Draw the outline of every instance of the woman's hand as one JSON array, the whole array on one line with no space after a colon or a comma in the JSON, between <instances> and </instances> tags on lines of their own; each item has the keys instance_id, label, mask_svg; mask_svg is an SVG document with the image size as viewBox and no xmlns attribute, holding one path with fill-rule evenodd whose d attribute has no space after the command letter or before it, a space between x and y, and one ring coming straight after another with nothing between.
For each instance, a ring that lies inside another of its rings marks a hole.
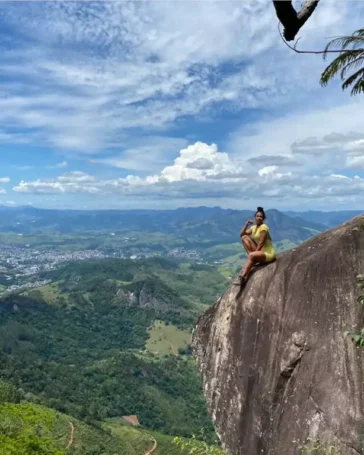
<instances>
[{"instance_id":1,"label":"woman's hand","mask_svg":"<svg viewBox=\"0 0 364 455\"><path fill-rule=\"evenodd\" d=\"M245 225L242 229L241 234L240 232L240 237L243 237L245 235L251 235L251 229L249 229L247 228L253 224L253 221L249 220L248 220Z\"/></svg>"}]
</instances>

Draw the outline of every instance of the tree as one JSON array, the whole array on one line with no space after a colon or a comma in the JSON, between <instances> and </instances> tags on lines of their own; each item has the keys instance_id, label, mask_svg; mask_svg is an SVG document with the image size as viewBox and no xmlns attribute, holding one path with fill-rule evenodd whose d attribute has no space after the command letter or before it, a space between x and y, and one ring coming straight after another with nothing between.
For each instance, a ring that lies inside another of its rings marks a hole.
<instances>
[{"instance_id":1,"label":"tree","mask_svg":"<svg viewBox=\"0 0 364 455\"><path fill-rule=\"evenodd\" d=\"M209 445L203 441L199 441L194 437L187 440L180 437L175 437L173 442L184 454L189 455L226 455L218 446L214 445Z\"/></svg>"},{"instance_id":2,"label":"tree","mask_svg":"<svg viewBox=\"0 0 364 455\"><path fill-rule=\"evenodd\" d=\"M179 437L174 437L173 442L181 451L187 455L225 455L225 453L219 446L216 439L213 444L209 444L206 437L205 432L202 428L200 432L198 439L195 435L188 439Z\"/></svg>"},{"instance_id":3,"label":"tree","mask_svg":"<svg viewBox=\"0 0 364 455\"><path fill-rule=\"evenodd\" d=\"M298 32L311 16L317 7L320 0L304 0L301 9L297 12L293 6L292 1L286 0L273 0L273 4L275 8L277 16L284 28L283 35L286 41L293 41Z\"/></svg>"},{"instance_id":4,"label":"tree","mask_svg":"<svg viewBox=\"0 0 364 455\"><path fill-rule=\"evenodd\" d=\"M344 36L336 38L330 41L326 47L324 53L324 58L326 58L332 47L340 46L342 51L338 57L334 59L321 75L321 84L325 86L336 76L339 75L342 81L342 89L344 90L351 87L351 94L355 95L360 93L364 93L364 28L356 31L351 36ZM353 73L349 75L352 71Z\"/></svg>"},{"instance_id":5,"label":"tree","mask_svg":"<svg viewBox=\"0 0 364 455\"><path fill-rule=\"evenodd\" d=\"M322 74L320 82L324 86L337 75L341 76L343 90L351 87L351 94L356 95L360 93L364 93L364 29L358 30L349 36L344 36L333 39L329 42L324 51L301 51L295 48L297 44L291 47L287 42L294 40L298 32L311 16L317 7L320 0L304 0L301 9L297 12L293 6L292 1L280 0L273 0L273 4L275 8L277 16L284 28L282 36L289 47L296 52L301 53L323 54L325 59L329 53L339 53L340 55L332 61ZM341 47L341 49L333 49L332 47Z\"/></svg>"},{"instance_id":6,"label":"tree","mask_svg":"<svg viewBox=\"0 0 364 455\"><path fill-rule=\"evenodd\" d=\"M320 81L322 86L326 86L335 76L340 75L343 82L342 87L344 90L352 86L351 94L356 95L360 93L364 93L364 29L360 29L348 36L343 36L335 38L329 42L324 50L303 50L297 49L298 39L293 46L286 41L280 30L279 31L281 37L284 42L289 48L297 53L304 54L323 54L325 60L330 53L339 54L322 73ZM354 71L349 77L348 73ZM331 48L336 47L336 49Z\"/></svg>"}]
</instances>

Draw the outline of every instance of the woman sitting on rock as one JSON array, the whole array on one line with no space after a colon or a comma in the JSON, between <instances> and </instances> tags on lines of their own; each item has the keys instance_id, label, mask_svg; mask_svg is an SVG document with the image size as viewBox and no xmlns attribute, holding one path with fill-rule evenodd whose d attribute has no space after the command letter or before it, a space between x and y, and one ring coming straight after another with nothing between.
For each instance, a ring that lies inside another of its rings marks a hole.
<instances>
[{"instance_id":1,"label":"woman sitting on rock","mask_svg":"<svg viewBox=\"0 0 364 455\"><path fill-rule=\"evenodd\" d=\"M248 259L244 268L239 275L232 283L240 286L246 283L248 275L254 265L269 263L275 260L275 252L269 231L269 227L264 222L266 216L263 207L258 207L255 215L256 225L249 228L249 226L253 225L253 221L249 220L244 227L240 234L243 245L248 255Z\"/></svg>"}]
</instances>

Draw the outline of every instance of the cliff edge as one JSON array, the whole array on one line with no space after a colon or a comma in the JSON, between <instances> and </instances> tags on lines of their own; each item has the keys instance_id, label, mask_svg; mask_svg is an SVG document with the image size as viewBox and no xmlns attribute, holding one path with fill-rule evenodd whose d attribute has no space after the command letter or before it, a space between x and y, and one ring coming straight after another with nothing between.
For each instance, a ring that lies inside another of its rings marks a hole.
<instances>
[{"instance_id":1,"label":"cliff edge","mask_svg":"<svg viewBox=\"0 0 364 455\"><path fill-rule=\"evenodd\" d=\"M293 250L279 255L276 262L254 271L244 289L231 285L220 300L200 317L193 334L193 351L202 375L207 405L218 435L229 455L293 455L307 453L313 443L319 448L314 453L349 455L364 454L364 379L363 372L364 348L357 348L351 340L343 336L343 331L364 328L363 311L357 300L361 292L358 287L358 275L364 274L364 214L339 227L312 238ZM330 445L335 451L329 452Z\"/></svg>"}]
</instances>

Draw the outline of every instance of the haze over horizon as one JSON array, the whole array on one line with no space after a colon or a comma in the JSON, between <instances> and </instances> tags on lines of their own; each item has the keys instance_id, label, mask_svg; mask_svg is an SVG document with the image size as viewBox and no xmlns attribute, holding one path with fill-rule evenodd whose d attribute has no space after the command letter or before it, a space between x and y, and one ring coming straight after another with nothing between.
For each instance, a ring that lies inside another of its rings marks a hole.
<instances>
[{"instance_id":1,"label":"haze over horizon","mask_svg":"<svg viewBox=\"0 0 364 455\"><path fill-rule=\"evenodd\" d=\"M323 88L319 84L320 74L327 64L321 56L295 54L284 45L279 37L274 9L270 0L236 2L217 1L177 2L6 2L0 4L1 79L0 84L0 203L10 206L27 205L44 208L100 209L163 208L206 206L254 210L257 205L295 211L361 209L364 192L364 111L361 107L362 96L352 97L336 81ZM351 33L362 26L364 2L337 2L325 0L299 33L301 49L323 49L329 37Z\"/></svg>"}]
</instances>

